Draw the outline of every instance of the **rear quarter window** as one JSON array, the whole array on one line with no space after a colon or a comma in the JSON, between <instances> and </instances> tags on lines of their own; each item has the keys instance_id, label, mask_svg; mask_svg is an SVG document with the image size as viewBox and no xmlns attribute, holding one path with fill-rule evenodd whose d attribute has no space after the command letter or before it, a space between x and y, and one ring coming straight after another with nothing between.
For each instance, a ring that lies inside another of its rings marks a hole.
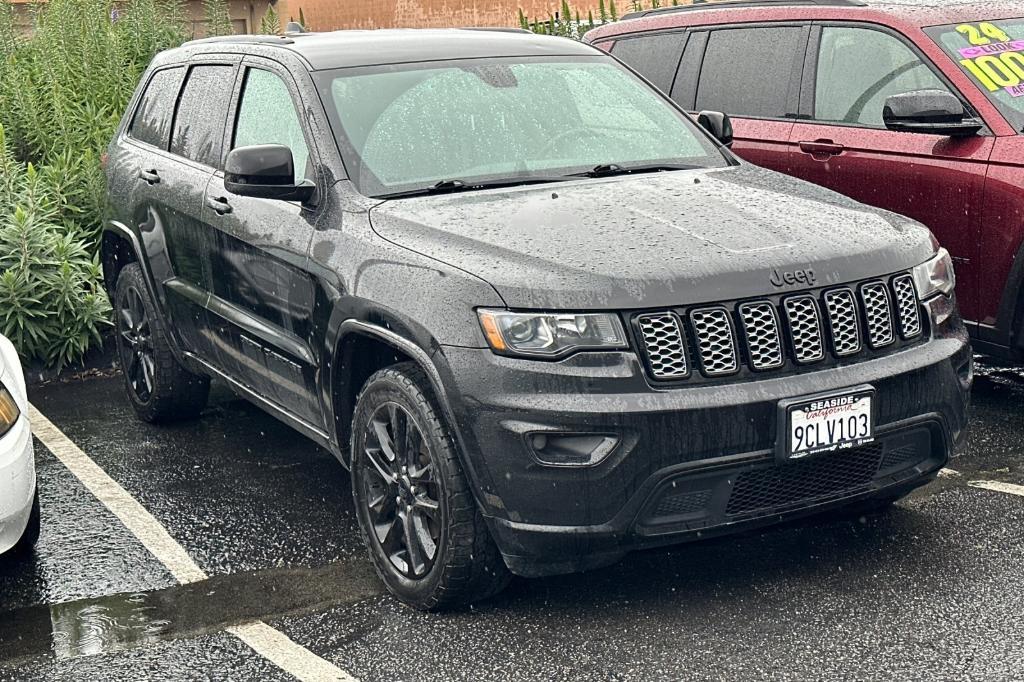
<instances>
[{"instance_id":1,"label":"rear quarter window","mask_svg":"<svg viewBox=\"0 0 1024 682\"><path fill-rule=\"evenodd\" d=\"M696 99L696 109L718 110L733 116L759 118L782 118L787 116L790 96L796 80L796 70L803 60L806 46L806 29L798 26L756 27L717 30L710 33L699 80Z\"/></svg>"},{"instance_id":2,"label":"rear quarter window","mask_svg":"<svg viewBox=\"0 0 1024 682\"><path fill-rule=\"evenodd\" d=\"M128 135L134 139L163 149L167 149L173 111L184 73L184 67L174 67L155 72L148 83L128 129Z\"/></svg>"},{"instance_id":3,"label":"rear quarter window","mask_svg":"<svg viewBox=\"0 0 1024 682\"><path fill-rule=\"evenodd\" d=\"M618 39L612 49L612 54L617 58L638 72L666 94L670 92L686 39L686 33L664 33Z\"/></svg>"},{"instance_id":4,"label":"rear quarter window","mask_svg":"<svg viewBox=\"0 0 1024 682\"><path fill-rule=\"evenodd\" d=\"M235 70L233 65L200 65L191 68L177 107L170 145L170 152L215 168L221 167L221 157L229 103L232 93Z\"/></svg>"}]
</instances>

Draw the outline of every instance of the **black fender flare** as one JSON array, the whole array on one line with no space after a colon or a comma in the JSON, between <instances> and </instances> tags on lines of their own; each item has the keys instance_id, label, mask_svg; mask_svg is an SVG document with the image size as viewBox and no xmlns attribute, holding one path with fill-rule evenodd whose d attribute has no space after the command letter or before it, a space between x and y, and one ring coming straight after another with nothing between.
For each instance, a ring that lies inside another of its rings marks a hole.
<instances>
[{"instance_id":1,"label":"black fender flare","mask_svg":"<svg viewBox=\"0 0 1024 682\"><path fill-rule=\"evenodd\" d=\"M105 284L108 294L112 295L116 286L116 278L109 278L107 268L108 258L116 257L116 254L109 254L106 249L109 242L108 235L112 235L115 240L128 244L143 272L144 278L152 300L156 300L153 283L139 238L129 227L120 222L111 220L104 223L100 243L100 255Z\"/></svg>"},{"instance_id":2,"label":"black fender flare","mask_svg":"<svg viewBox=\"0 0 1024 682\"><path fill-rule=\"evenodd\" d=\"M123 223L109 219L103 226L100 243L100 259L103 270L104 284L113 306L113 297L116 286L116 280L108 282L107 261L108 255L106 249L109 242L108 235L123 243L127 243L141 269L148 294L156 307L157 314L166 319L165 300L158 290L149 267L148 261L138 235ZM184 353L178 342L176 334L172 333L168 335L171 350L177 359L194 372L205 373L205 371L195 363Z\"/></svg>"},{"instance_id":3,"label":"black fender flare","mask_svg":"<svg viewBox=\"0 0 1024 682\"><path fill-rule=\"evenodd\" d=\"M333 426L337 421L332 389L337 378L335 374L337 364L333 361L345 340L353 335L369 336L386 344L412 359L426 374L438 405L454 436L464 466L470 478L475 479L475 468L465 455L466 445L447 389L440 372L432 356L421 345L397 332L381 325L346 315L345 311L335 307L328 325L326 349L330 354L331 361L323 364L321 388L326 414L326 423ZM347 444L338 442L339 450L349 456ZM343 459L344 465L349 466L347 459ZM337 428L331 435L336 438Z\"/></svg>"}]
</instances>

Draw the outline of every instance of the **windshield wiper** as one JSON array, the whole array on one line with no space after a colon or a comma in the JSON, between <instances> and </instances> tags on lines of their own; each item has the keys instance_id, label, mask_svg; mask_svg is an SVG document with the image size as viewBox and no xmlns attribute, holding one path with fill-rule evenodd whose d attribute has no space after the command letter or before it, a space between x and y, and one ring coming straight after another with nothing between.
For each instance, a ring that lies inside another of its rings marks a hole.
<instances>
[{"instance_id":1,"label":"windshield wiper","mask_svg":"<svg viewBox=\"0 0 1024 682\"><path fill-rule=\"evenodd\" d=\"M703 166L688 164L656 163L630 166L624 166L613 163L599 164L588 171L573 174L577 176L592 177L604 177L618 175L637 173L644 173L665 171L688 170L703 168Z\"/></svg>"},{"instance_id":2,"label":"windshield wiper","mask_svg":"<svg viewBox=\"0 0 1024 682\"><path fill-rule=\"evenodd\" d=\"M388 199L459 192L491 188L558 182L562 182L572 178L569 176L515 176L511 177L483 180L470 180L450 179L442 180L430 186L426 187L378 195L377 198Z\"/></svg>"}]
</instances>

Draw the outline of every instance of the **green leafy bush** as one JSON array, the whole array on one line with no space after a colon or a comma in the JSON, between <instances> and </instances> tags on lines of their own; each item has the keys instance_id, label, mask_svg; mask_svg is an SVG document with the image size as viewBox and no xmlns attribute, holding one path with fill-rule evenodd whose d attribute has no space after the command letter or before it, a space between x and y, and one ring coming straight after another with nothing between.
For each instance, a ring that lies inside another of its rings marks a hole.
<instances>
[{"instance_id":1,"label":"green leafy bush","mask_svg":"<svg viewBox=\"0 0 1024 682\"><path fill-rule=\"evenodd\" d=\"M24 37L14 27L11 0L0 0L0 124L5 132L0 173L0 332L10 337L24 357L60 367L78 357L95 341L110 309L101 287L95 259L105 208L105 182L100 160L145 67L158 51L176 46L188 38L181 0L50 0L33 6L33 31Z\"/></svg>"},{"instance_id":2,"label":"green leafy bush","mask_svg":"<svg viewBox=\"0 0 1024 682\"><path fill-rule=\"evenodd\" d=\"M0 126L0 332L12 340L25 359L60 368L79 357L94 343L101 343L100 329L110 324L110 305L101 285L102 274L96 255L91 255L88 241L81 238L71 226L60 222L61 205L45 176L31 164L25 165L15 160Z\"/></svg>"}]
</instances>

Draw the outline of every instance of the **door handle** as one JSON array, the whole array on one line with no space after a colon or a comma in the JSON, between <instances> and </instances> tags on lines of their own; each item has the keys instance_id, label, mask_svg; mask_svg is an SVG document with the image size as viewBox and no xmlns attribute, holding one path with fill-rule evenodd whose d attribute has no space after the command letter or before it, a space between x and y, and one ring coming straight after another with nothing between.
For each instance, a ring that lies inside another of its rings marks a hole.
<instances>
[{"instance_id":1,"label":"door handle","mask_svg":"<svg viewBox=\"0 0 1024 682\"><path fill-rule=\"evenodd\" d=\"M813 156L821 156L826 157L838 155L845 151L845 147L841 144L834 143L833 140L823 139L812 141L800 141L799 146L800 150Z\"/></svg>"},{"instance_id":2,"label":"door handle","mask_svg":"<svg viewBox=\"0 0 1024 682\"><path fill-rule=\"evenodd\" d=\"M145 169L138 172L138 177L146 182L150 185L154 185L160 183L160 177L156 169Z\"/></svg>"},{"instance_id":3,"label":"door handle","mask_svg":"<svg viewBox=\"0 0 1024 682\"><path fill-rule=\"evenodd\" d=\"M232 207L225 197L215 197L207 196L206 200L206 204L211 208L219 215L224 215L232 212Z\"/></svg>"}]
</instances>

